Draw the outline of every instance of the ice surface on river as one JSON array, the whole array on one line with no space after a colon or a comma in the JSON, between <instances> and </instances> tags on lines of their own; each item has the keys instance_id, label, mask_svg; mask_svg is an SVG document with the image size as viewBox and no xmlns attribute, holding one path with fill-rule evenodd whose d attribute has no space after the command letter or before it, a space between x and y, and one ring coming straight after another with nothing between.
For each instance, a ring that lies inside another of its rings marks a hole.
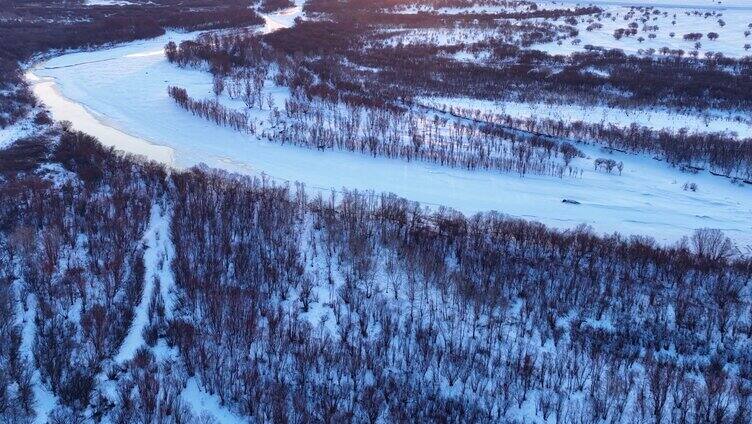
<instances>
[{"instance_id":1,"label":"ice surface on river","mask_svg":"<svg viewBox=\"0 0 752 424\"><path fill-rule=\"evenodd\" d=\"M700 227L721 228L742 247L752 244L752 186L738 187L725 179L704 174L690 175L645 156L618 154L610 155L592 146L580 146L591 157L608 157L625 162L623 175L609 175L586 168L581 178L559 178L544 176L520 176L490 171L470 171L395 159L375 158L355 153L336 151L321 151L257 140L252 136L215 125L177 107L165 92L168 85L184 86L193 97L211 97L211 78L208 72L181 69L169 64L160 53L167 40L179 41L192 35L170 33L162 37L92 52L66 54L38 65L32 73L40 79L34 86L35 92L50 108L56 118L63 116L77 127L101 138L106 144L114 131L152 145L139 152L156 158L162 153L168 153L175 166L186 167L200 163L243 173L264 173L281 181L301 181L309 187L326 190L343 188L389 192L429 205L445 205L467 213L492 210L565 228L587 223L600 232L650 235L661 241L674 241ZM697 192L683 191L684 182L694 182L700 187ZM83 106L74 110L60 95ZM563 204L563 198L578 200L580 205ZM142 149L136 143L129 148Z\"/></svg>"}]
</instances>

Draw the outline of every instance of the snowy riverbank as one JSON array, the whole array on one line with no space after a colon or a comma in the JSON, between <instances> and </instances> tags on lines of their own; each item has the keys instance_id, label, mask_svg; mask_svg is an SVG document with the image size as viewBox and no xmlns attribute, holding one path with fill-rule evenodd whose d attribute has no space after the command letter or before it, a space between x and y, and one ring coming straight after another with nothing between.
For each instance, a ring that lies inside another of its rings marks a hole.
<instances>
[{"instance_id":1,"label":"snowy riverbank","mask_svg":"<svg viewBox=\"0 0 752 424\"><path fill-rule=\"evenodd\" d=\"M571 228L585 222L601 233L615 232L650 235L663 242L672 242L700 227L721 228L742 247L752 244L752 190L733 185L728 180L704 174L690 175L644 156L605 153L594 147L581 146L590 157L607 156L625 163L623 175L610 175L586 169L581 178L525 177L509 174L448 168L424 163L412 163L337 151L323 152L259 140L252 136L216 126L194 116L175 105L165 92L168 85L179 85L198 97L211 97L211 76L207 72L177 68L166 61L161 53L165 42L190 38L191 34L169 33L161 37L96 51L66 54L38 64L28 75L35 93L50 109L55 119L71 121L75 127L98 137L105 143L183 168L201 163L240 173L264 173L280 181L298 181L313 189L329 190L343 188L388 192L430 205L445 205L467 213L494 210L521 218L536 220L561 228ZM296 13L288 13L272 21L282 26L291 25ZM700 187L697 192L681 190L685 182L694 182ZM561 203L563 198L576 199L580 206Z\"/></svg>"}]
</instances>

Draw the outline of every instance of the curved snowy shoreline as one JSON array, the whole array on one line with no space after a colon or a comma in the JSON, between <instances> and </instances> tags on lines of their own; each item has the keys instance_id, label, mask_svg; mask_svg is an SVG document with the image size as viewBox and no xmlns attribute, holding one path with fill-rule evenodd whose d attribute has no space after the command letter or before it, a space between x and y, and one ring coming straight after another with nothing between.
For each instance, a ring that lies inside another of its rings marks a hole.
<instances>
[{"instance_id":1,"label":"curved snowy shoreline","mask_svg":"<svg viewBox=\"0 0 752 424\"><path fill-rule=\"evenodd\" d=\"M141 156L175 167L174 149L167 146L156 144L121 130L116 123L109 122L106 116L99 114L84 103L75 101L67 97L59 90L55 76L39 77L34 73L118 60L118 56L77 61L55 65L56 61L63 57L84 55L93 51L78 51L71 53L66 53L35 62L24 76L36 97L43 101L56 121L67 121L73 123L75 129L96 136L102 144L113 147L118 150ZM138 46L151 46L159 43L163 45L170 41L178 42L197 37L202 31L184 33L178 32L168 32L162 36L151 39L135 41L102 48L96 52L109 51ZM265 20L265 24L260 31L271 32L291 26L295 18L301 15L303 7L297 6L272 14L260 14ZM163 49L128 54L123 57L134 58L163 55Z\"/></svg>"},{"instance_id":2,"label":"curved snowy shoreline","mask_svg":"<svg viewBox=\"0 0 752 424\"><path fill-rule=\"evenodd\" d=\"M184 86L195 97L210 97L212 76L205 72L178 68L166 62L161 52L166 41L183 39L191 34L168 33L164 36L96 51L65 54L37 64L27 75L37 97L46 104L55 119L72 121L74 127L96 136L105 144L183 168L201 163L235 172L250 174L264 173L281 181L299 181L314 189L328 190L343 188L392 193L428 205L445 205L469 214L492 210L562 228L571 228L585 222L599 232L649 235L662 242L673 242L697 228L709 227L722 229L743 248L752 244L752 191L747 187L734 186L724 179L701 174L689 175L643 156L616 154L610 157L624 162L624 175L610 175L586 169L581 178L525 177L489 171L469 171L424 163L372 157L349 152L329 151L324 152L259 140L252 136L216 126L178 108L166 94L167 85ZM595 157L608 155L594 147L582 146L588 155ZM684 182L695 182L700 188L698 192L682 191ZM283 26L296 17L293 12L274 22ZM561 203L564 198L576 199L580 206Z\"/></svg>"},{"instance_id":3,"label":"curved snowy shoreline","mask_svg":"<svg viewBox=\"0 0 752 424\"><path fill-rule=\"evenodd\" d=\"M65 97L56 86L54 78L49 77L41 78L37 77L33 71L28 71L25 76L37 98L41 99L51 112L53 117L57 121L70 121L77 130L96 136L104 145L113 147L118 150L142 156L174 167L174 150L168 147L153 144L124 132L109 124L103 119L96 116L83 105L75 102Z\"/></svg>"}]
</instances>

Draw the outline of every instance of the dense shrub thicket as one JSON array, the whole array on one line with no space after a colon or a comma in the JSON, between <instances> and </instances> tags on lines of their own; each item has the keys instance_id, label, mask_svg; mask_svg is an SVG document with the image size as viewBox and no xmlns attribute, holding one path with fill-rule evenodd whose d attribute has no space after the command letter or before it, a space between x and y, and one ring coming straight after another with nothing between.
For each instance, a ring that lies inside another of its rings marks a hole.
<instances>
[{"instance_id":1,"label":"dense shrub thicket","mask_svg":"<svg viewBox=\"0 0 752 424\"><path fill-rule=\"evenodd\" d=\"M60 400L51 416L58 422L105 418L114 422L188 422L197 419L180 394L189 383L217 396L223 407L259 422L493 422L522 420L542 422L643 422L734 423L750 421L752 366L750 300L751 262L737 258L729 241L717 230L701 230L676 246L662 247L647 237L597 236L584 227L562 232L492 213L466 217L448 210L428 211L403 199L351 192L330 196L312 195L302 187L279 186L267 180L199 170L166 173L163 168L107 151L82 134L64 132L57 147L31 140L22 148L43 150L37 162L4 174L0 187L0 247L0 312L7 338L0 351L0 388L8 405L0 414L18 420L34 414L34 385L42 385ZM126 362L113 361L145 290L144 278L154 278L141 350ZM172 276L146 274L141 239L156 218L169 220L171 231L155 245ZM162 217L147 212L157 206Z\"/></svg>"},{"instance_id":2,"label":"dense shrub thicket","mask_svg":"<svg viewBox=\"0 0 752 424\"><path fill-rule=\"evenodd\" d=\"M294 2L290 0L262 0L259 7L259 11L264 13L268 13L295 6Z\"/></svg>"}]
</instances>

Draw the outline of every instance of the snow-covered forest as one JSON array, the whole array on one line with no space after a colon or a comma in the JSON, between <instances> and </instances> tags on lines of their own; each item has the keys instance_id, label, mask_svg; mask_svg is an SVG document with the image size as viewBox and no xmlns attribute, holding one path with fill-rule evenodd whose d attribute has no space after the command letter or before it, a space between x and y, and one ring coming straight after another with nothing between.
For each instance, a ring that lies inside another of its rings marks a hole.
<instances>
[{"instance_id":1,"label":"snow-covered forest","mask_svg":"<svg viewBox=\"0 0 752 424\"><path fill-rule=\"evenodd\" d=\"M564 232L494 213L465 217L449 210L427 211L419 205L393 196L366 196L355 191L329 197L309 195L303 186L279 186L267 180L199 169L177 172L105 149L85 134L62 130L59 140L26 139L0 155L6 183L2 185L2 308L4 328L2 413L12 421L45 413L54 422L191 422L198 419L273 422L436 422L602 422L747 422L750 418L750 282L752 262L736 258L730 241L717 230L699 230L675 246L660 246L646 237L598 237L585 227Z\"/></svg>"},{"instance_id":2,"label":"snow-covered forest","mask_svg":"<svg viewBox=\"0 0 752 424\"><path fill-rule=\"evenodd\" d=\"M37 3L8 0L0 8L0 423L656 423L752 423L752 55L752 8L742 0L630 1L434 0L179 0L50 1Z\"/></svg>"}]
</instances>

